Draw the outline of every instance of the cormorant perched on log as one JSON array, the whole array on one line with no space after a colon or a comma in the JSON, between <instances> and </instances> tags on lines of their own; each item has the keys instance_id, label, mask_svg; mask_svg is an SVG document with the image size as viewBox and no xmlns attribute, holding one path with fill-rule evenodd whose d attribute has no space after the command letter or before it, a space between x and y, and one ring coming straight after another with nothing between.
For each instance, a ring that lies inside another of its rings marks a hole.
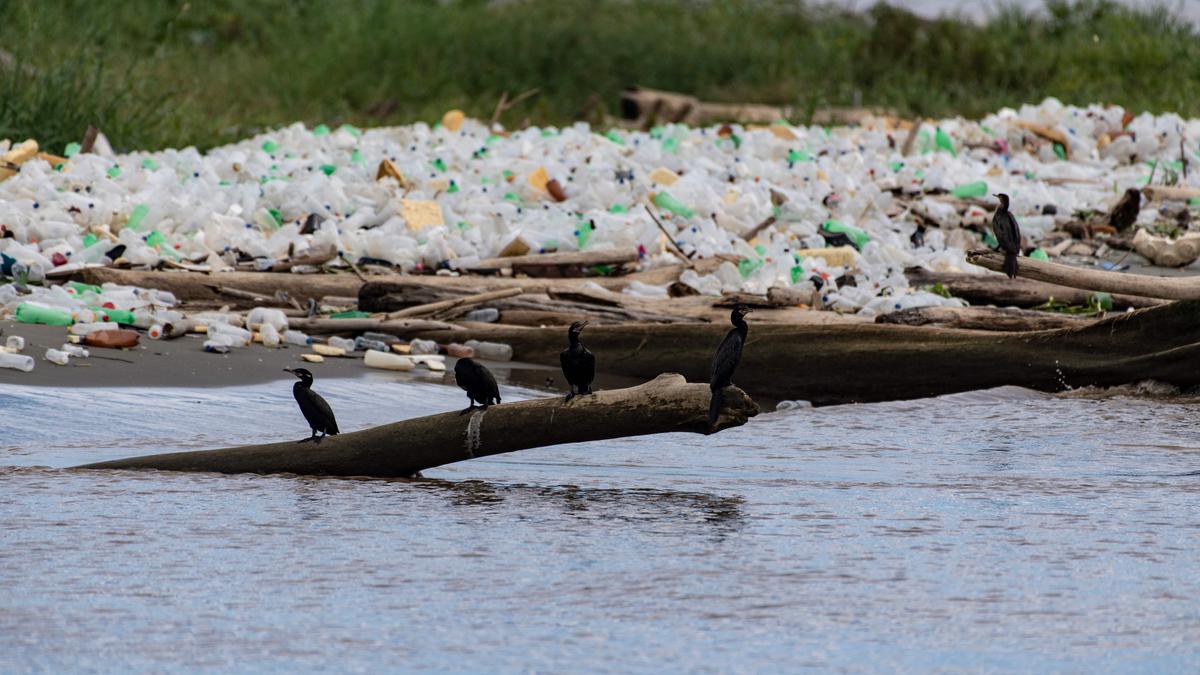
<instances>
[{"instance_id":1,"label":"cormorant perched on log","mask_svg":"<svg viewBox=\"0 0 1200 675\"><path fill-rule=\"evenodd\" d=\"M1009 198L1007 194L1000 193L995 195L1001 202L992 219L992 230L998 242L999 248L1005 255L1003 270L1011 280L1017 275L1018 264L1017 259L1021 249L1021 238L1019 226L1016 219L1009 211Z\"/></svg>"},{"instance_id":2,"label":"cormorant perched on log","mask_svg":"<svg viewBox=\"0 0 1200 675\"><path fill-rule=\"evenodd\" d=\"M591 385L594 378L595 370L595 357L580 341L580 334L589 322L585 321L572 323L568 331L569 346L560 353L560 359L562 370L570 388L565 400L569 401L576 395L592 394Z\"/></svg>"},{"instance_id":3,"label":"cormorant perched on log","mask_svg":"<svg viewBox=\"0 0 1200 675\"><path fill-rule=\"evenodd\" d=\"M475 402L480 403L484 411L493 402L499 404L501 400L495 378L485 366L470 358L460 358L455 365L455 380L459 387L466 391L470 402L470 406L459 414L465 414L475 409Z\"/></svg>"},{"instance_id":4,"label":"cormorant perched on log","mask_svg":"<svg viewBox=\"0 0 1200 675\"><path fill-rule=\"evenodd\" d=\"M312 390L313 376L311 372L303 368L285 368L284 371L291 373L300 379L293 385L293 393L302 413L309 424L312 431L312 436L300 442L310 441L319 442L326 435L337 435L339 431L333 411L327 402L318 394ZM316 436L319 431L322 436Z\"/></svg>"},{"instance_id":5,"label":"cormorant perched on log","mask_svg":"<svg viewBox=\"0 0 1200 675\"><path fill-rule=\"evenodd\" d=\"M711 395L708 419L709 433L714 432L718 416L723 403L723 389L732 384L731 378L740 361L748 330L744 317L753 310L741 303L737 303L730 314L733 327L726 335L714 354L711 368L710 385Z\"/></svg>"}]
</instances>

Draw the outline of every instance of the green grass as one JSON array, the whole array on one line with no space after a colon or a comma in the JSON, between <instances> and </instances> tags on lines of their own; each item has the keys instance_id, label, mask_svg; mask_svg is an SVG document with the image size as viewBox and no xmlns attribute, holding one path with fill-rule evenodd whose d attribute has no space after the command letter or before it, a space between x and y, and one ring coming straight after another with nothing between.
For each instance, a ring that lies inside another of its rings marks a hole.
<instances>
[{"instance_id":1,"label":"green grass","mask_svg":"<svg viewBox=\"0 0 1200 675\"><path fill-rule=\"evenodd\" d=\"M953 20L926 21L883 5L857 16L780 0L691 0L687 2L619 0L396 1L374 0L198 0L170 2L165 0L0 0L0 45L14 56L15 65L0 65L0 137L36 137L52 150L80 137L89 122L98 124L118 148L208 147L293 121L375 125L437 120L445 110L458 106L476 116L489 117L500 93L540 88L540 94L507 113L506 123L566 123L578 118L590 97L600 97L600 112L615 113L620 88L632 84L689 92L706 99L786 104L808 111L827 105L881 105L906 114L971 116L1053 95L1072 103L1113 102L1138 110L1200 115L1200 32L1163 9L1137 11L1098 1L1050 3L1047 18L1007 9L984 27Z\"/></svg>"}]
</instances>

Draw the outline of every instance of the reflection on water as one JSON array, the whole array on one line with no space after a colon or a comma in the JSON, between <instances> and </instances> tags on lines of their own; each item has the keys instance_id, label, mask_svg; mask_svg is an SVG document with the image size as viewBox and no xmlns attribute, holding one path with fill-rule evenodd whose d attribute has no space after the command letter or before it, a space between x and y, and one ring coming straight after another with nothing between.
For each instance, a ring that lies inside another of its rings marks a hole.
<instances>
[{"instance_id":1,"label":"reflection on water","mask_svg":"<svg viewBox=\"0 0 1200 675\"><path fill-rule=\"evenodd\" d=\"M712 671L773 672L806 666L855 670L1185 670L1199 657L1200 442L1194 437L1195 400L1092 392L1059 397L1007 389L888 404L789 409L715 436L665 435L524 451L430 470L424 480L369 480L65 470L73 464L162 449L210 447L307 433L285 385L220 390L47 390L9 388L0 397L8 421L0 451L0 665L1 670L438 671ZM366 380L318 382L346 430L460 407L461 391L429 383L398 383L383 375ZM541 394L508 387L505 401Z\"/></svg>"}]
</instances>

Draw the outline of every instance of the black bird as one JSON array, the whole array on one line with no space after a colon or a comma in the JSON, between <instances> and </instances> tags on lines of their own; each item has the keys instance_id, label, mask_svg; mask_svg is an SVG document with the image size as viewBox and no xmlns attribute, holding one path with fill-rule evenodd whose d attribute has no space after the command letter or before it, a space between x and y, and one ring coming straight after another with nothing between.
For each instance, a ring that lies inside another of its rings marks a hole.
<instances>
[{"instance_id":1,"label":"black bird","mask_svg":"<svg viewBox=\"0 0 1200 675\"><path fill-rule=\"evenodd\" d=\"M475 409L475 402L480 403L484 411L492 403L500 404L501 400L495 378L485 366L470 358L460 358L455 365L455 380L459 387L466 391L470 402L470 406L459 414L465 414Z\"/></svg>"},{"instance_id":2,"label":"black bird","mask_svg":"<svg viewBox=\"0 0 1200 675\"><path fill-rule=\"evenodd\" d=\"M992 219L992 230L998 242L999 248L1005 255L1003 270L1010 279L1015 278L1018 267L1017 259L1021 248L1021 238L1019 226L1016 219L1009 211L1009 198L1007 194L1000 193L995 195L1001 202Z\"/></svg>"},{"instance_id":3,"label":"black bird","mask_svg":"<svg viewBox=\"0 0 1200 675\"><path fill-rule=\"evenodd\" d=\"M582 395L591 394L591 384L594 378L595 370L595 357L580 341L580 334L589 321L573 322L568 331L569 346L560 353L560 359L562 370L570 388L570 392L566 395L566 401L570 401L577 394Z\"/></svg>"},{"instance_id":4,"label":"black bird","mask_svg":"<svg viewBox=\"0 0 1200 675\"><path fill-rule=\"evenodd\" d=\"M723 388L732 385L731 378L740 361L748 330L744 317L753 310L739 302L732 310L730 319L733 327L726 335L715 352L712 363L710 381L711 399L708 419L709 433L714 432L718 416L723 403Z\"/></svg>"},{"instance_id":5,"label":"black bird","mask_svg":"<svg viewBox=\"0 0 1200 675\"><path fill-rule=\"evenodd\" d=\"M1109 214L1109 224L1119 231L1126 230L1134 224L1140 212L1141 200L1141 192L1134 188L1129 188L1115 205Z\"/></svg>"},{"instance_id":6,"label":"black bird","mask_svg":"<svg viewBox=\"0 0 1200 675\"><path fill-rule=\"evenodd\" d=\"M293 393L302 413L309 424L312 431L312 436L302 441L309 441L320 442L325 435L337 435L339 431L333 411L327 402L318 394L312 390L313 376L311 372L303 368L284 368L285 372L293 373L300 380L293 385ZM317 436L319 431L322 436Z\"/></svg>"}]
</instances>

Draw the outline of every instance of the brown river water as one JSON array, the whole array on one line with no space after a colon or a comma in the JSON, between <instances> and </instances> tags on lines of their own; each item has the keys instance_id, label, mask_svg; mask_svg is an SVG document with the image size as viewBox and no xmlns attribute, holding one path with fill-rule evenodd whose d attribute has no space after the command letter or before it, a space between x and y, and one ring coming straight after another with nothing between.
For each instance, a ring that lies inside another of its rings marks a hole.
<instances>
[{"instance_id":1,"label":"brown river water","mask_svg":"<svg viewBox=\"0 0 1200 675\"><path fill-rule=\"evenodd\" d=\"M815 408L794 404L712 437L673 434L536 449L433 469L418 481L65 470L73 464L161 450L211 447L307 435L286 382L220 389L60 389L5 387L0 396L5 423L0 450L0 664L2 672L381 672L782 672L805 668L862 672L1194 671L1200 662L1200 448L1196 432L1200 400L1138 390L1048 395L1009 388L916 401ZM462 392L439 383L376 377L317 381L345 430L463 407ZM511 400L548 394L510 386L502 391Z\"/></svg>"}]
</instances>

